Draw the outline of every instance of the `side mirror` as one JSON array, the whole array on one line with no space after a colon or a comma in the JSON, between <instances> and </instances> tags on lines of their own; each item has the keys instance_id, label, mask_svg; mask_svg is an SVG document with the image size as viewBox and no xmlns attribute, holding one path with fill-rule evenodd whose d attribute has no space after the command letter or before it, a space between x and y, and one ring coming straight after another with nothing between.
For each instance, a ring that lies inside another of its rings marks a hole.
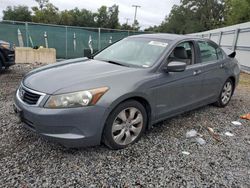
<instances>
[{"instance_id":1,"label":"side mirror","mask_svg":"<svg viewBox=\"0 0 250 188\"><path fill-rule=\"evenodd\" d=\"M177 61L173 61L171 62L165 67L164 68L165 71L170 72L181 72L185 70L186 68L186 63Z\"/></svg>"}]
</instances>

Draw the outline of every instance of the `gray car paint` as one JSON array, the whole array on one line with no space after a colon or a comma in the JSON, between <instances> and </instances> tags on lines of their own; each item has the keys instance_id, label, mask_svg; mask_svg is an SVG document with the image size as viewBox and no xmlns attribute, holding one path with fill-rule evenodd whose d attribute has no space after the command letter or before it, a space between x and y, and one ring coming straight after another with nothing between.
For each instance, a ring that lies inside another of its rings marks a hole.
<instances>
[{"instance_id":1,"label":"gray car paint","mask_svg":"<svg viewBox=\"0 0 250 188\"><path fill-rule=\"evenodd\" d=\"M141 98L148 102L151 109L149 126L166 118L216 101L224 83L229 77L233 77L237 86L240 71L236 60L231 58L227 57L222 61L206 63L198 63L199 59L197 45L195 45L196 57L197 64L188 66L184 72L175 72L169 73L161 69L165 64L167 58L176 45L184 41L197 41L202 39L178 35L156 34L134 36L130 37L142 37L172 40L164 53L152 67L148 68L136 68L122 66L85 58L59 63L34 70L25 76L22 82L24 86L33 90L47 94L38 107L34 107L24 104L16 96L15 103L23 112L24 117L32 122L32 127L28 126L28 128L42 135L53 139L68 147L74 147L96 145L101 142L102 131L106 120L111 111L121 102L130 98ZM66 93L90 89L105 86L110 87L109 91L101 98L95 106L70 109L45 109L43 106L50 95ZM201 70L201 74L193 75L196 70ZM223 62L224 66L220 67Z\"/></svg>"}]
</instances>

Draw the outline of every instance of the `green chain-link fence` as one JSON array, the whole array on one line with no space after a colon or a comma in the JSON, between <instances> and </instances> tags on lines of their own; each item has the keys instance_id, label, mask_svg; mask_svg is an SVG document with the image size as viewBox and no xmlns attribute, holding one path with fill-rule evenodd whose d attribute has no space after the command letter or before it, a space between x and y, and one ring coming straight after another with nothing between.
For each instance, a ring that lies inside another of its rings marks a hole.
<instances>
[{"instance_id":1,"label":"green chain-link fence","mask_svg":"<svg viewBox=\"0 0 250 188\"><path fill-rule=\"evenodd\" d=\"M138 32L121 30L98 28L91 28L81 27L67 26L44 24L39 24L27 22L7 21L0 21L0 40L8 41L18 46L22 46L29 47L42 46L56 49L57 58L62 58L64 59L81 57L89 55L91 51L90 49L92 48L93 52L100 50L104 48L109 44L128 36L142 33L144 32Z\"/></svg>"}]
</instances>

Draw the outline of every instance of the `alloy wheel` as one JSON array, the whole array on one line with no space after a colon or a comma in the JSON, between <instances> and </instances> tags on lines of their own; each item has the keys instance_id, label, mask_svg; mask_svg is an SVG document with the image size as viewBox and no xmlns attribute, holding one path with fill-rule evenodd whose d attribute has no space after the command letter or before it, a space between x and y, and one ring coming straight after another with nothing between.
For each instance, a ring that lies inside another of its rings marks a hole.
<instances>
[{"instance_id":1,"label":"alloy wheel","mask_svg":"<svg viewBox=\"0 0 250 188\"><path fill-rule=\"evenodd\" d=\"M231 82L229 81L227 82L226 82L223 88L221 95L221 100L223 104L227 104L230 100L232 95L233 87Z\"/></svg>"},{"instance_id":2,"label":"alloy wheel","mask_svg":"<svg viewBox=\"0 0 250 188\"><path fill-rule=\"evenodd\" d=\"M113 139L117 144L122 145L127 145L134 141L140 134L142 130L143 124L143 116L140 110L134 107L130 107L121 111L116 117L113 123L112 128L112 135Z\"/></svg>"}]
</instances>

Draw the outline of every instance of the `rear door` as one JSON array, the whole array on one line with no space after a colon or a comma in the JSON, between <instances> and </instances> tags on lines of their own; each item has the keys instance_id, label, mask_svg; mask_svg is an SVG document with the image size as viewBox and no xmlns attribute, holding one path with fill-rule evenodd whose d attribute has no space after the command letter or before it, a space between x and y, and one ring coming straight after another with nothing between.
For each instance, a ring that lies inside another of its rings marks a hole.
<instances>
[{"instance_id":1,"label":"rear door","mask_svg":"<svg viewBox=\"0 0 250 188\"><path fill-rule=\"evenodd\" d=\"M205 103L205 101L210 102L217 99L218 96L225 81L227 75L226 72L226 67L225 69L226 62L223 54L221 50L218 46L218 45L211 41L204 40L198 40L197 43L199 53L198 54L198 63L201 65L202 69L201 68L203 78L201 79L203 80L202 85L201 96Z\"/></svg>"}]
</instances>

